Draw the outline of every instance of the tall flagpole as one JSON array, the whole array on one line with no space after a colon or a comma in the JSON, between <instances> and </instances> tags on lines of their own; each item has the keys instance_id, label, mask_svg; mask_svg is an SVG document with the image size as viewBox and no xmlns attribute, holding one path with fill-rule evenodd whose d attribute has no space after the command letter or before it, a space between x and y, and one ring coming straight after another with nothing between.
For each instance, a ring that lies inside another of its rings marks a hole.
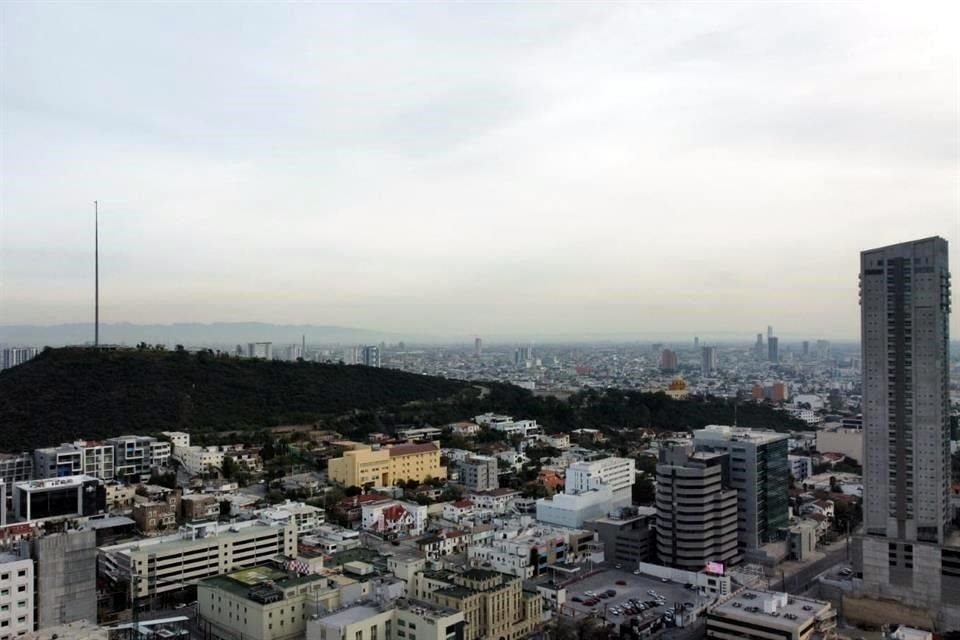
<instances>
[{"instance_id":1,"label":"tall flagpole","mask_svg":"<svg viewBox=\"0 0 960 640\"><path fill-rule=\"evenodd\" d=\"M95 210L95 341L94 346L99 347L99 265L98 242L98 201L94 200Z\"/></svg>"}]
</instances>

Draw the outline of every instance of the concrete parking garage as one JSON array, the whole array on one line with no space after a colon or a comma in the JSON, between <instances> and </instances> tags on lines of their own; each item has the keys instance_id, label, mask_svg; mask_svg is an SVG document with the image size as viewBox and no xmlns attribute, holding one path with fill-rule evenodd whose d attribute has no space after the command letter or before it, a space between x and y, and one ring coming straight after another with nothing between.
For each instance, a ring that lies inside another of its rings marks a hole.
<instances>
[{"instance_id":1,"label":"concrete parking garage","mask_svg":"<svg viewBox=\"0 0 960 640\"><path fill-rule=\"evenodd\" d=\"M644 575L635 575L625 570L605 570L587 577L581 580L567 585L566 607L572 610L577 616L593 612L611 622L621 622L630 616L614 616L609 609L622 605L629 599L645 602L655 599L648 592L654 591L666 600L666 605L645 611L636 616L645 619L662 615L678 604L682 607L685 602L693 604L695 609L706 603L706 599L693 589L686 589L683 584L662 581L658 578ZM573 602L574 597L587 601L586 591L591 591L598 594L608 590L614 590L616 595L610 598L602 599L593 607L587 606L582 602ZM625 585L616 584L621 580Z\"/></svg>"}]
</instances>

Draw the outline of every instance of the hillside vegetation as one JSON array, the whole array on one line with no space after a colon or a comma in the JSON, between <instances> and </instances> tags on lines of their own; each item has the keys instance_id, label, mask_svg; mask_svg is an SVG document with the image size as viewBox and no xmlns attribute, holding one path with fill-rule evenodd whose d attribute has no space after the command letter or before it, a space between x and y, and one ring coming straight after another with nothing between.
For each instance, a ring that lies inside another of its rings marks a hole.
<instances>
[{"instance_id":1,"label":"hillside vegetation","mask_svg":"<svg viewBox=\"0 0 960 640\"><path fill-rule=\"evenodd\" d=\"M125 434L155 433L164 430L220 430L310 422L354 409L370 410L412 402L450 398L467 387L467 383L386 369L300 362L293 363L220 357L206 353L198 354L146 350L96 351L78 348L47 349L34 360L0 373L0 449L8 451L46 446L78 438L96 439Z\"/></svg>"},{"instance_id":2,"label":"hillside vegetation","mask_svg":"<svg viewBox=\"0 0 960 640\"><path fill-rule=\"evenodd\" d=\"M399 425L442 425L490 411L539 420L549 432L567 431L580 427L602 428L608 431L646 427L661 430L690 430L709 424L734 424L783 431L809 429L807 425L771 405L714 398L672 399L664 394L615 390L584 390L564 399L538 396L508 383L483 383L484 393L475 385L448 379L359 366L238 359L210 354L145 350L97 352L86 348L48 349L32 361L0 373L0 450L12 451L52 445L79 438L96 439L126 434L152 434L169 429L210 433L229 430L256 429L283 424L319 423L356 439L375 431L390 431Z\"/></svg>"}]
</instances>

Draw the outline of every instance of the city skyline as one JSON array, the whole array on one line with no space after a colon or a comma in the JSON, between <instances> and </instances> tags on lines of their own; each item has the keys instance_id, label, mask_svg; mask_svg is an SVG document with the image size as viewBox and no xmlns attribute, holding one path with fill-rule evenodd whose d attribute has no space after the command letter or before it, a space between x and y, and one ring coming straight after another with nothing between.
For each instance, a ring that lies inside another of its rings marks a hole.
<instances>
[{"instance_id":1,"label":"city skyline","mask_svg":"<svg viewBox=\"0 0 960 640\"><path fill-rule=\"evenodd\" d=\"M49 5L22 3L3 6L3 135L0 237L0 325L88 322L93 318L92 201L101 203L101 321L146 323L241 321L350 326L403 334L453 336L712 335L753 333L772 323L780 336L857 338L856 254L864 248L936 235L958 241L957 95L950 91L957 71L956 6L937 5L938 20L890 5L664 5L306 6L281 11L267 6Z\"/></svg>"}]
</instances>

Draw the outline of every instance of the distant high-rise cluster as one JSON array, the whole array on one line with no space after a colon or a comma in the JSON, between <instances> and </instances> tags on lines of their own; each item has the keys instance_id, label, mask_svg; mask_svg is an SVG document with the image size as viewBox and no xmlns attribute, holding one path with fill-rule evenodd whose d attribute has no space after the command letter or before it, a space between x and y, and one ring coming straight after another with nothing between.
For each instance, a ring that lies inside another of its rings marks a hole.
<instances>
[{"instance_id":1,"label":"distant high-rise cluster","mask_svg":"<svg viewBox=\"0 0 960 640\"><path fill-rule=\"evenodd\" d=\"M16 347L4 348L0 353L0 370L7 369L24 363L36 357L38 353L38 348L31 346L24 346L22 347Z\"/></svg>"},{"instance_id":2,"label":"distant high-rise cluster","mask_svg":"<svg viewBox=\"0 0 960 640\"><path fill-rule=\"evenodd\" d=\"M525 367L530 360L531 356L531 351L529 347L520 347L515 350L514 357L514 361L515 365L519 367Z\"/></svg>"},{"instance_id":3,"label":"distant high-rise cluster","mask_svg":"<svg viewBox=\"0 0 960 640\"><path fill-rule=\"evenodd\" d=\"M718 363L716 347L710 346L704 346L701 350L701 373L707 375L716 371L718 367Z\"/></svg>"},{"instance_id":4,"label":"distant high-rise cluster","mask_svg":"<svg viewBox=\"0 0 960 640\"><path fill-rule=\"evenodd\" d=\"M661 353L660 369L666 372L672 372L677 370L679 366L679 361L677 353L670 349L664 349Z\"/></svg>"},{"instance_id":5,"label":"distant high-rise cluster","mask_svg":"<svg viewBox=\"0 0 960 640\"><path fill-rule=\"evenodd\" d=\"M365 366L378 368L382 366L382 352L380 347L373 345L363 346L361 352L361 363Z\"/></svg>"},{"instance_id":6,"label":"distant high-rise cluster","mask_svg":"<svg viewBox=\"0 0 960 640\"><path fill-rule=\"evenodd\" d=\"M767 346L768 344L768 360L772 363L776 363L780 361L779 344L779 339L774 336L768 336Z\"/></svg>"}]
</instances>

